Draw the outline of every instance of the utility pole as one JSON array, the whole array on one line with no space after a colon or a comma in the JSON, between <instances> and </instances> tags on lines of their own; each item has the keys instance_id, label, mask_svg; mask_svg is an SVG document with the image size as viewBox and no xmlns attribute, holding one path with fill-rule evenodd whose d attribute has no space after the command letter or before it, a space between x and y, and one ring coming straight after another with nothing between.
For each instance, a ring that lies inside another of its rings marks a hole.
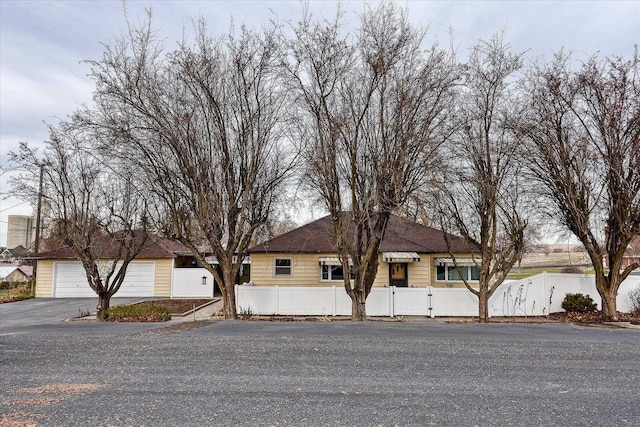
<instances>
[{"instance_id":1,"label":"utility pole","mask_svg":"<svg viewBox=\"0 0 640 427\"><path fill-rule=\"evenodd\" d=\"M40 232L41 226L41 211L42 207L43 185L43 174L45 162L40 163L39 182L38 198L37 202L36 223L35 237L34 252L34 256L36 259L33 260L33 286L35 286L36 276L37 278L37 257L39 253Z\"/></svg>"}]
</instances>

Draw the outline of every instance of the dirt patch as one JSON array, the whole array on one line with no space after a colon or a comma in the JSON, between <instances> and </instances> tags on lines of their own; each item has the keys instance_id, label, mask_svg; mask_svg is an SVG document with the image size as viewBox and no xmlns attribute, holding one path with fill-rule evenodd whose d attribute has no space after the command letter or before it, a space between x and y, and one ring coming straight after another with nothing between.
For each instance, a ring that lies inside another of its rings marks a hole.
<instances>
[{"instance_id":1,"label":"dirt patch","mask_svg":"<svg viewBox=\"0 0 640 427\"><path fill-rule=\"evenodd\" d=\"M20 412L13 412L15 413L3 414L0 415L0 426L7 427L33 427L37 426L37 425L33 418L38 415L28 413Z\"/></svg>"},{"instance_id":2,"label":"dirt patch","mask_svg":"<svg viewBox=\"0 0 640 427\"><path fill-rule=\"evenodd\" d=\"M15 407L26 407L31 408L39 406L54 405L63 401L73 395L80 395L95 392L100 387L96 384L58 383L54 383L36 387L18 389L16 393L32 395L36 395L31 398L18 399L7 403ZM0 414L0 426L5 427L27 427L36 426L41 423L36 420L45 418L44 414L22 412L18 411L12 413ZM43 424L48 426L48 423Z\"/></svg>"},{"instance_id":3,"label":"dirt patch","mask_svg":"<svg viewBox=\"0 0 640 427\"><path fill-rule=\"evenodd\" d=\"M0 304L7 303L15 302L33 298L32 296L28 296L24 297L17 296L5 294L6 295L0 295Z\"/></svg>"},{"instance_id":4,"label":"dirt patch","mask_svg":"<svg viewBox=\"0 0 640 427\"><path fill-rule=\"evenodd\" d=\"M40 398L36 399L19 400L15 401L11 404L18 406L26 406L45 405L49 405L57 403L61 401L61 398Z\"/></svg>"},{"instance_id":5,"label":"dirt patch","mask_svg":"<svg viewBox=\"0 0 640 427\"><path fill-rule=\"evenodd\" d=\"M575 312L568 312L550 313L550 318L563 322L581 324L603 324L609 321L601 311L594 311L583 313ZM630 313L618 312L618 316L619 322L629 322L632 324L640 324L640 314L636 313Z\"/></svg>"},{"instance_id":6,"label":"dirt patch","mask_svg":"<svg viewBox=\"0 0 640 427\"><path fill-rule=\"evenodd\" d=\"M36 394L82 394L96 391L98 389L98 385L94 384L84 384L62 383L55 383L53 384L48 384L43 386L30 388L25 388L18 390L19 393Z\"/></svg>"},{"instance_id":7,"label":"dirt patch","mask_svg":"<svg viewBox=\"0 0 640 427\"><path fill-rule=\"evenodd\" d=\"M214 301L214 299L166 299L162 300L158 300L143 302L138 304L148 304L157 306L162 307L168 310L172 314L182 314L187 312L193 309Z\"/></svg>"}]
</instances>

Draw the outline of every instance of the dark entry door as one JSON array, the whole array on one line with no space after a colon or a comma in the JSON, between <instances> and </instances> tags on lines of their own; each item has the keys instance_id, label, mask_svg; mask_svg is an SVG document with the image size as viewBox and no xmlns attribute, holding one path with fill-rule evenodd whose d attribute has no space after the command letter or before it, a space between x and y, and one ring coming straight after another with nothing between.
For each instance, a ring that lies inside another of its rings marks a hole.
<instances>
[{"instance_id":1,"label":"dark entry door","mask_svg":"<svg viewBox=\"0 0 640 427\"><path fill-rule=\"evenodd\" d=\"M390 286L403 287L408 287L408 263L389 263L389 278Z\"/></svg>"}]
</instances>

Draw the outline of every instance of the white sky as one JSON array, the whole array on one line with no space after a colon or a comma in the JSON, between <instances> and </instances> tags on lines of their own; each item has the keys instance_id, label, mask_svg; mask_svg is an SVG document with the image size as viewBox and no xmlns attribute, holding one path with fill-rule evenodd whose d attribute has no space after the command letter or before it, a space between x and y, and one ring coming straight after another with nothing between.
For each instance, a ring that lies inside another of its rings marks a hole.
<instances>
[{"instance_id":1,"label":"white sky","mask_svg":"<svg viewBox=\"0 0 640 427\"><path fill-rule=\"evenodd\" d=\"M16 150L19 141L26 141L34 145L41 144L47 137L44 121L65 117L82 104L91 102L92 82L86 76L89 67L80 61L87 59L100 59L103 44L125 30L122 2L113 0L93 1L56 1L0 0L0 165L5 168L8 151ZM455 43L462 57L476 40L489 38L496 30L507 29L506 37L516 51L526 51L529 59L550 58L553 53L562 48L573 52L576 61L597 52L602 56L632 56L634 44L640 44L640 1L398 1L408 7L410 19L416 24L428 26L427 42L439 41L443 45L449 45L449 30L454 29ZM144 16L144 8L152 7L154 25L166 40L166 46L171 49L182 36L183 28L190 30L190 18L205 16L213 33L225 32L229 27L231 16L236 23L255 27L276 15L279 20L296 22L301 15L302 3L298 1L163 1L137 0L126 3L130 19ZM7 172L0 175L0 246L6 243L6 221L9 214L31 214L31 206L8 196L11 190L6 184ZM312 0L309 4L314 15L332 17L336 2ZM345 1L352 20L362 9L362 1Z\"/></svg>"}]
</instances>

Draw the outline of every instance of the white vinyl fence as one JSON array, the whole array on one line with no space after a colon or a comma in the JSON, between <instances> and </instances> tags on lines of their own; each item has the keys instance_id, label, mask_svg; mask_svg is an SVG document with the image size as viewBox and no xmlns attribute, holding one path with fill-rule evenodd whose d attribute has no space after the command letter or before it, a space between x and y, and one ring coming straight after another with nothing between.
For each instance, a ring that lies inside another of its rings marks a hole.
<instances>
[{"instance_id":1,"label":"white vinyl fence","mask_svg":"<svg viewBox=\"0 0 640 427\"><path fill-rule=\"evenodd\" d=\"M578 274L561 274L544 273L521 280L502 284L489 300L489 316L538 316L562 311L561 304L567 293L582 293L590 296L601 308L601 299L595 288L594 276ZM257 287L246 285L236 285L236 298L238 312L249 311L256 315L276 315L347 316L351 315L351 301L343 287ZM366 304L367 315L376 316L420 315L433 317L440 316L478 316L478 299L465 288L407 288L385 287L372 289ZM618 311L630 311L631 306L629 291L640 286L640 277L633 276L622 283L618 295Z\"/></svg>"}]
</instances>

